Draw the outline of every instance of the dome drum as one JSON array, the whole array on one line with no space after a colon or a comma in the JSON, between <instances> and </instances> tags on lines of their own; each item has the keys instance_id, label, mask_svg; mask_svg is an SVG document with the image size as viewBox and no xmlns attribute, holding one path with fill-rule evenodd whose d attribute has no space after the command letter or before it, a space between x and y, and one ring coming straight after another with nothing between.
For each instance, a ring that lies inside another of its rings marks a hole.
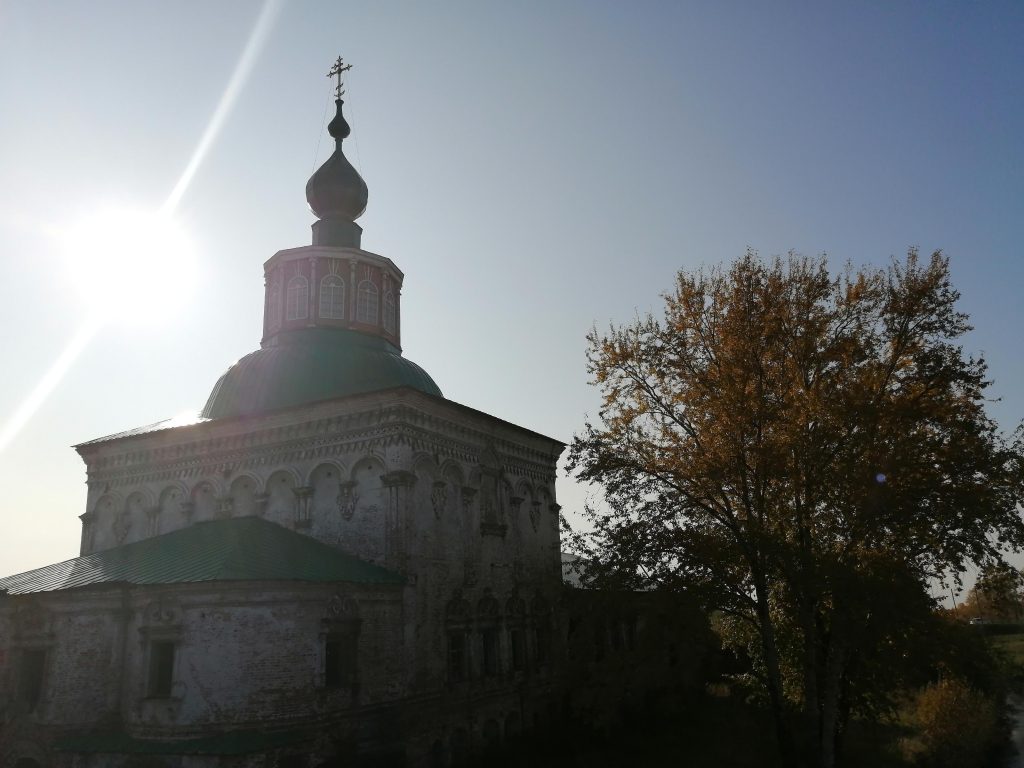
<instances>
[{"instance_id":1,"label":"dome drum","mask_svg":"<svg viewBox=\"0 0 1024 768\"><path fill-rule=\"evenodd\" d=\"M359 249L326 248L313 246L281 251L265 263L265 297L263 346L274 345L279 334L305 328L347 329L382 338L400 350L400 292L404 276L390 260Z\"/></svg>"}]
</instances>

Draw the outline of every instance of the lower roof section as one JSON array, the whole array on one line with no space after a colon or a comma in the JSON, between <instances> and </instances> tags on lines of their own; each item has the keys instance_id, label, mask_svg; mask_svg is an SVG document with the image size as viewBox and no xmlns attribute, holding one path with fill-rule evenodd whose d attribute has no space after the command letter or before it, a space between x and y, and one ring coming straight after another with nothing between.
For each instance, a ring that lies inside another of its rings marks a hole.
<instances>
[{"instance_id":1,"label":"lower roof section","mask_svg":"<svg viewBox=\"0 0 1024 768\"><path fill-rule=\"evenodd\" d=\"M141 585L227 581L266 581L345 582L390 585L404 584L404 578L396 572L361 560L336 548L258 517L240 517L196 523L186 528L0 579L0 591L11 595L66 590L104 584L123 583Z\"/></svg>"},{"instance_id":2,"label":"lower roof section","mask_svg":"<svg viewBox=\"0 0 1024 768\"><path fill-rule=\"evenodd\" d=\"M246 755L311 741L316 735L314 731L268 731L262 730L231 731L199 737L180 739L146 739L133 737L122 732L89 732L69 734L58 740L55 746L58 751L78 753L174 755Z\"/></svg>"}]
</instances>

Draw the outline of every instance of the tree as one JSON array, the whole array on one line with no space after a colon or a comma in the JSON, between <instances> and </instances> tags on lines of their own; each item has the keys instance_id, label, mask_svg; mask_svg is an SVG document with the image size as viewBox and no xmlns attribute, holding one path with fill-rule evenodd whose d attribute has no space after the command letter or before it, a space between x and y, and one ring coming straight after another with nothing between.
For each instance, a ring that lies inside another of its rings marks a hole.
<instances>
[{"instance_id":1,"label":"tree","mask_svg":"<svg viewBox=\"0 0 1024 768\"><path fill-rule=\"evenodd\" d=\"M832 767L849 716L884 709L933 613L927 589L930 578L957 578L967 564L998 560L1000 549L1024 545L1024 526L1016 508L1022 497L1022 433L1011 443L985 414L986 364L965 354L955 341L970 329L950 281L948 260L938 252L924 263L913 250L886 269L851 269L831 276L825 259L794 255L765 262L751 251L729 267L679 273L660 320L650 316L588 337L588 369L604 397L599 419L573 440L569 467L580 479L603 485L606 505L588 510L592 531L582 538L592 582L691 591L724 616L728 642L746 643L774 717L784 764Z\"/></svg>"},{"instance_id":2,"label":"tree","mask_svg":"<svg viewBox=\"0 0 1024 768\"><path fill-rule=\"evenodd\" d=\"M1001 562L989 563L981 570L962 607L968 617L980 617L1009 622L1020 621L1022 614L1022 602L1024 602L1024 574L1009 564Z\"/></svg>"}]
</instances>

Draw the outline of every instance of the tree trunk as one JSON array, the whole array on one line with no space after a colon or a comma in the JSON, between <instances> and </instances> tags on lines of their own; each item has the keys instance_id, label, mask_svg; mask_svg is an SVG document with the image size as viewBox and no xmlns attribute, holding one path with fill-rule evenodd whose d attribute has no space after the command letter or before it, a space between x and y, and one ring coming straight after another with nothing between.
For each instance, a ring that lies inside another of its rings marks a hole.
<instances>
[{"instance_id":1,"label":"tree trunk","mask_svg":"<svg viewBox=\"0 0 1024 768\"><path fill-rule=\"evenodd\" d=\"M774 719L777 739L784 768L799 768L800 762L786 710L776 640L767 600L766 589L762 582L756 586L757 613L763 653L766 668L768 693Z\"/></svg>"},{"instance_id":2,"label":"tree trunk","mask_svg":"<svg viewBox=\"0 0 1024 768\"><path fill-rule=\"evenodd\" d=\"M827 661L823 689L821 693L819 757L818 762L819 768L835 768L837 737L840 720L840 699L842 688L842 679L846 661L846 652L841 642L833 643Z\"/></svg>"}]
</instances>

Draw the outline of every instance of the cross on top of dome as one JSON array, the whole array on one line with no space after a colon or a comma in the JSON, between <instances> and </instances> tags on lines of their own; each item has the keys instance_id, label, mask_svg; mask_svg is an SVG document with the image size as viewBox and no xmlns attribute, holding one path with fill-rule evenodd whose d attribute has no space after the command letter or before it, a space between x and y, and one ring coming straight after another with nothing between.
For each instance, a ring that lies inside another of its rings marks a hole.
<instances>
[{"instance_id":1,"label":"cross on top of dome","mask_svg":"<svg viewBox=\"0 0 1024 768\"><path fill-rule=\"evenodd\" d=\"M343 75L352 68L352 64L345 64L341 56L339 56L326 77L337 77L337 83L335 89L335 95L336 99L341 99L345 92L343 85Z\"/></svg>"}]
</instances>

